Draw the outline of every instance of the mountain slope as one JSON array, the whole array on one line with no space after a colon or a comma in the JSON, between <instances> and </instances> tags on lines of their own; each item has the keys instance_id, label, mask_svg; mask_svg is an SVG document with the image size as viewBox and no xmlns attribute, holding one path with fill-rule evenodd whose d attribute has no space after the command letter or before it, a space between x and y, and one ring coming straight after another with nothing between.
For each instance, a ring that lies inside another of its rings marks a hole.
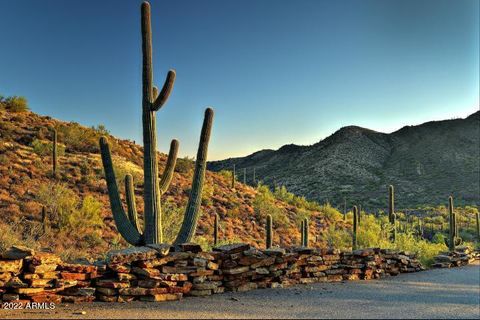
<instances>
[{"instance_id":1,"label":"mountain slope","mask_svg":"<svg viewBox=\"0 0 480 320\"><path fill-rule=\"evenodd\" d=\"M125 194L121 178L127 173L134 175L136 203L141 219L143 210L143 159L143 149L129 140L121 140L109 135L104 128L87 128L75 123L64 122L30 112L12 113L0 109L0 231L0 247L3 241L22 241L29 246L46 247L69 258L84 256L98 257L110 249L127 245L117 232L110 210L107 190L98 148L98 137L108 134L122 199ZM222 241L242 241L258 246L264 246L264 234L265 218L255 213L254 204L258 190L238 182L232 190L230 177L207 171L202 200L202 212L195 240L203 244L212 244L214 215L218 213L221 219L220 237ZM60 202L74 196L84 200L88 195L100 202L101 222L97 225L87 228L81 225L74 228L60 228L54 216L50 219L51 231L44 234L41 221L41 207L46 206L48 215L57 210ZM178 159L171 185L162 199L164 211L169 217L164 223L167 235L179 227L187 200L193 174L193 164L190 160ZM291 245L299 241L297 212L305 210L274 198L273 206L282 209L283 225L275 225L274 244ZM51 135L48 130L54 126L58 132L59 149L64 150L59 157L59 171L57 180L51 177L51 155L38 146L48 145ZM330 224L322 212L308 209L308 214L312 223L311 238L321 233L323 228ZM159 153L159 171L163 171L167 156ZM56 200L52 204L53 190L57 190ZM59 192L57 186L65 186Z\"/></svg>"},{"instance_id":2,"label":"mountain slope","mask_svg":"<svg viewBox=\"0 0 480 320\"><path fill-rule=\"evenodd\" d=\"M344 127L325 139L311 146L286 145L275 151L269 150L261 151L245 157L211 162L207 166L211 171L230 170L235 164L240 173L245 167L249 173L247 182L253 184L252 172L255 167L256 178L271 186L276 185L285 185L289 191L320 202L328 201L337 206L343 205L343 199L347 198L347 205L360 204L365 208L382 209L386 207L386 189L388 184L393 184L396 188L397 205L402 208L430 204L444 204L451 193L463 204L480 204L480 139L480 111L464 119L427 122L417 126L408 126L390 134L381 133L355 126Z\"/></svg>"}]
</instances>

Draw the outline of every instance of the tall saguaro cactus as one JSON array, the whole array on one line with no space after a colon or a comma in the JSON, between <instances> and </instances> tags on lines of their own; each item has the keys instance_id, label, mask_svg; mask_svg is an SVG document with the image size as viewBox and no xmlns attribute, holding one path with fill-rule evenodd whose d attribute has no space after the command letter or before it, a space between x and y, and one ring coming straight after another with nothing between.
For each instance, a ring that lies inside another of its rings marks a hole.
<instances>
[{"instance_id":1,"label":"tall saguaro cactus","mask_svg":"<svg viewBox=\"0 0 480 320\"><path fill-rule=\"evenodd\" d=\"M388 188L389 189L388 204L388 213L389 221L391 225L392 229L391 236L391 241L395 243L396 237L396 215L394 207L394 188L391 184Z\"/></svg>"},{"instance_id":2,"label":"tall saguaro cactus","mask_svg":"<svg viewBox=\"0 0 480 320\"><path fill-rule=\"evenodd\" d=\"M214 246L216 246L218 245L219 231L219 219L220 219L218 214L216 213L215 212L214 223Z\"/></svg>"},{"instance_id":3,"label":"tall saguaro cactus","mask_svg":"<svg viewBox=\"0 0 480 320\"><path fill-rule=\"evenodd\" d=\"M166 102L173 88L176 75L174 70L169 71L161 92L153 84L152 51L151 20L150 6L149 2L143 2L141 6L141 19L143 63L142 74L143 83L142 90L142 112L144 159L144 229L142 234L138 221L133 186L133 179L129 174L125 178L125 184L128 213L128 217L121 202L108 143L105 137L100 138L100 147L110 200L111 208L118 230L128 243L134 245L162 243L163 239L161 219L161 195L167 190L172 178L177 156L179 144L177 140L172 140L165 169L160 180L158 171L156 129L156 113ZM191 241L194 235L198 219L205 173L208 146L214 114L212 108L207 108L205 114L196 161L192 185L182 225L174 244Z\"/></svg>"},{"instance_id":4,"label":"tall saguaro cactus","mask_svg":"<svg viewBox=\"0 0 480 320\"><path fill-rule=\"evenodd\" d=\"M480 243L480 212L478 212L475 214L476 226L476 233L477 241L479 241Z\"/></svg>"},{"instance_id":5,"label":"tall saguaro cactus","mask_svg":"<svg viewBox=\"0 0 480 320\"><path fill-rule=\"evenodd\" d=\"M357 239L358 217L358 213L357 206L354 206L353 209L353 223L352 242L352 249L355 250L357 249Z\"/></svg>"},{"instance_id":6,"label":"tall saguaro cactus","mask_svg":"<svg viewBox=\"0 0 480 320\"><path fill-rule=\"evenodd\" d=\"M266 220L266 248L268 249L272 247L273 238L272 223L272 216L269 214L268 213Z\"/></svg>"},{"instance_id":7,"label":"tall saguaro cactus","mask_svg":"<svg viewBox=\"0 0 480 320\"><path fill-rule=\"evenodd\" d=\"M304 228L303 233L303 237L304 241L303 245L304 247L308 247L309 245L309 222L308 218L306 218L304 219L303 228Z\"/></svg>"},{"instance_id":8,"label":"tall saguaro cactus","mask_svg":"<svg viewBox=\"0 0 480 320\"><path fill-rule=\"evenodd\" d=\"M58 154L57 149L57 130L54 128L52 128L52 173L53 177L56 177L57 175L57 158Z\"/></svg>"},{"instance_id":9,"label":"tall saguaro cactus","mask_svg":"<svg viewBox=\"0 0 480 320\"><path fill-rule=\"evenodd\" d=\"M457 239L458 234L456 214L455 214L453 206L453 198L451 195L449 198L449 205L448 209L449 213L449 239L448 243L449 247L449 251L453 252L455 250L455 246Z\"/></svg>"}]
</instances>

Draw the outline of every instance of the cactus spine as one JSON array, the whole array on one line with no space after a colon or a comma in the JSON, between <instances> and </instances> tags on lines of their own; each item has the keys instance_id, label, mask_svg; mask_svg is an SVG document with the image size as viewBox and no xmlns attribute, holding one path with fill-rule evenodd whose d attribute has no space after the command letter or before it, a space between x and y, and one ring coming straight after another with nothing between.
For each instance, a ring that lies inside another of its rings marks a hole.
<instances>
[{"instance_id":1,"label":"cactus spine","mask_svg":"<svg viewBox=\"0 0 480 320\"><path fill-rule=\"evenodd\" d=\"M309 245L309 222L308 218L305 218L304 221L303 225L304 231L303 230L304 236L304 241L303 245L304 247L308 247Z\"/></svg>"},{"instance_id":2,"label":"cactus spine","mask_svg":"<svg viewBox=\"0 0 480 320\"><path fill-rule=\"evenodd\" d=\"M272 223L272 216L269 214L268 213L266 220L266 248L268 249L272 247L273 238Z\"/></svg>"},{"instance_id":3,"label":"cactus spine","mask_svg":"<svg viewBox=\"0 0 480 320\"><path fill-rule=\"evenodd\" d=\"M164 85L160 93L153 83L152 50L150 7L149 2L143 2L141 6L142 48L143 57L142 78L142 109L144 160L144 228L143 233L140 232L138 222L133 189L133 179L128 174L125 179L127 197L128 217L121 202L113 168L109 145L105 137L100 138L100 147L107 184L111 208L118 230L128 243L135 245L162 243L161 204L160 197L167 190L172 178L178 151L178 141L172 141L164 173L159 181L156 144L156 113L166 102L173 88L176 75L174 70L169 71ZM210 108L206 108L205 114L196 161L191 191L181 228L174 242L176 244L190 241L194 235L199 214L199 210L206 166L206 159L214 111Z\"/></svg>"},{"instance_id":4,"label":"cactus spine","mask_svg":"<svg viewBox=\"0 0 480 320\"><path fill-rule=\"evenodd\" d=\"M388 209L389 222L390 222L392 228L391 237L391 241L395 243L396 237L396 216L394 206L394 188L391 184L388 189L389 189L389 193L388 204L389 204Z\"/></svg>"},{"instance_id":5,"label":"cactus spine","mask_svg":"<svg viewBox=\"0 0 480 320\"><path fill-rule=\"evenodd\" d=\"M355 250L357 249L357 227L358 219L357 215L358 215L357 207L355 205L353 208L353 224L352 243L352 249Z\"/></svg>"},{"instance_id":6,"label":"cactus spine","mask_svg":"<svg viewBox=\"0 0 480 320\"><path fill-rule=\"evenodd\" d=\"M216 212L215 214L214 223L214 246L216 246L218 245L219 229L219 216Z\"/></svg>"},{"instance_id":7,"label":"cactus spine","mask_svg":"<svg viewBox=\"0 0 480 320\"><path fill-rule=\"evenodd\" d=\"M52 173L53 177L56 177L57 175L57 154L58 156L57 149L57 130L54 128L52 128Z\"/></svg>"}]
</instances>

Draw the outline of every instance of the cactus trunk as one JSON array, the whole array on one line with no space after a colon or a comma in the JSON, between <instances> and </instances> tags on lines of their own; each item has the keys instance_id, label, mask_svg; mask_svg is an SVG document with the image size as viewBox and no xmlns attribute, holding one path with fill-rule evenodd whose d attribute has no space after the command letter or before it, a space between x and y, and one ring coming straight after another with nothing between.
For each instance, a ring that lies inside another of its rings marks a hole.
<instances>
[{"instance_id":1,"label":"cactus trunk","mask_svg":"<svg viewBox=\"0 0 480 320\"><path fill-rule=\"evenodd\" d=\"M475 216L476 224L476 233L477 241L479 241L480 243L480 214L478 211Z\"/></svg>"},{"instance_id":2,"label":"cactus trunk","mask_svg":"<svg viewBox=\"0 0 480 320\"><path fill-rule=\"evenodd\" d=\"M352 249L355 250L357 249L357 225L358 219L357 215L358 215L357 207L355 205L353 208L353 223L352 242Z\"/></svg>"},{"instance_id":3,"label":"cactus trunk","mask_svg":"<svg viewBox=\"0 0 480 320\"><path fill-rule=\"evenodd\" d=\"M396 238L396 216L394 206L394 188L391 184L388 189L389 189L389 193L388 202L389 203L388 210L389 221L392 229L390 238L392 242L395 242Z\"/></svg>"},{"instance_id":4,"label":"cactus trunk","mask_svg":"<svg viewBox=\"0 0 480 320\"><path fill-rule=\"evenodd\" d=\"M272 225L272 216L269 214L266 219L266 248L268 249L272 247L273 238Z\"/></svg>"},{"instance_id":5,"label":"cactus trunk","mask_svg":"<svg viewBox=\"0 0 480 320\"><path fill-rule=\"evenodd\" d=\"M57 155L58 157L57 148L57 131L54 127L52 130L52 173L53 177L56 177L57 175Z\"/></svg>"},{"instance_id":6,"label":"cactus trunk","mask_svg":"<svg viewBox=\"0 0 480 320\"><path fill-rule=\"evenodd\" d=\"M450 251L453 252L455 248L455 240L456 234L455 219L455 215L453 207L453 198L451 195L449 198L449 208L448 206L449 214L449 243L448 241Z\"/></svg>"},{"instance_id":7,"label":"cactus trunk","mask_svg":"<svg viewBox=\"0 0 480 320\"><path fill-rule=\"evenodd\" d=\"M214 246L216 246L218 245L219 231L219 216L216 212L215 214L214 223Z\"/></svg>"}]
</instances>

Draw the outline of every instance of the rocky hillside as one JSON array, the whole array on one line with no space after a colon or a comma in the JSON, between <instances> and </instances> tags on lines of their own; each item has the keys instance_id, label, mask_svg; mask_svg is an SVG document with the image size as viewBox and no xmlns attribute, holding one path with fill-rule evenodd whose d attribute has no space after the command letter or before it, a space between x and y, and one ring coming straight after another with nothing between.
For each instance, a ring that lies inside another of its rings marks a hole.
<instances>
[{"instance_id":1,"label":"rocky hillside","mask_svg":"<svg viewBox=\"0 0 480 320\"><path fill-rule=\"evenodd\" d=\"M458 204L480 204L480 111L467 118L441 121L435 121L416 126L407 126L390 134L386 134L354 126L344 127L322 141L310 146L286 145L277 150L263 150L242 158L228 159L209 163L209 169L215 171L224 169L231 170L235 163L238 172L243 174L243 168L247 168L247 182L253 184L253 168L255 168L256 178L271 186L276 185L284 185L289 191L320 202L327 201L338 207L342 207L345 197L348 205L361 204L363 208L384 209L386 205L387 185L392 183L396 188L396 198L399 209L426 205L444 204L450 194L454 195Z\"/></svg>"},{"instance_id":2,"label":"rocky hillside","mask_svg":"<svg viewBox=\"0 0 480 320\"><path fill-rule=\"evenodd\" d=\"M0 227L3 231L0 237L0 243L24 241L27 245L46 247L69 258L85 255L96 256L105 253L108 249L122 247L126 245L116 231L109 206L106 185L98 149L98 137L108 133L103 127L87 128L75 123L63 122L30 112L13 113L0 109ZM264 218L255 211L254 203L258 190L238 182L233 189L230 185L230 177L208 171L203 195L202 214L195 240L205 245L212 244L214 213L219 213L221 220L220 235L224 242L242 241L253 245L264 246ZM178 159L171 187L162 199L165 213L164 234L172 236L181 223L193 173L193 163L187 159ZM143 149L132 142L109 136L117 177L131 172L136 182L136 203L141 216L143 209L142 189L143 177L142 163ZM302 208L274 199L273 205L282 210L283 224L275 226L275 244L290 245L299 241L297 212L301 209L310 215L312 238L330 223L321 212ZM51 176L51 134L49 129L54 126L58 132L59 150L59 170L57 179ZM41 213L43 205L46 209L48 227L45 231ZM166 154L159 154L160 171L165 166ZM79 208L82 200L89 196L94 199L86 204L84 209ZM72 210L63 214L63 219L57 218L64 210ZM122 197L124 197L123 183L120 181ZM100 211L100 222L96 215L96 211Z\"/></svg>"}]
</instances>

